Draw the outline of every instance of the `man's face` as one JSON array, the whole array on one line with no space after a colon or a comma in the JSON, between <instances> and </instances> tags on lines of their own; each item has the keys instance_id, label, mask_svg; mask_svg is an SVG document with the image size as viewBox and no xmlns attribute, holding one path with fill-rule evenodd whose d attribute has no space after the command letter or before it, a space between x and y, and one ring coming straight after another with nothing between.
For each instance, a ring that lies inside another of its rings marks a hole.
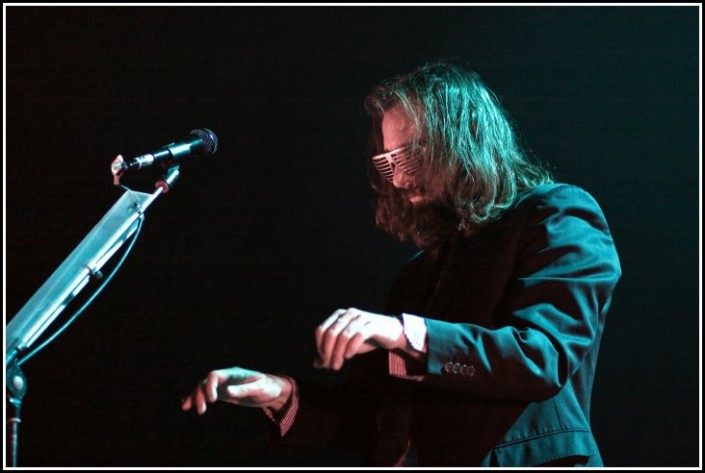
<instances>
[{"instance_id":1,"label":"man's face","mask_svg":"<svg viewBox=\"0 0 705 473\"><path fill-rule=\"evenodd\" d=\"M387 152L401 148L411 142L414 136L415 131L413 123L403 110L399 107L395 107L385 112L382 119L381 128L383 140L384 151ZM405 198L415 207L425 203L426 199L421 185L418 181L418 175L409 173L409 167L402 165L396 165L392 162L392 172L390 180L395 187L400 190Z\"/></svg>"}]
</instances>

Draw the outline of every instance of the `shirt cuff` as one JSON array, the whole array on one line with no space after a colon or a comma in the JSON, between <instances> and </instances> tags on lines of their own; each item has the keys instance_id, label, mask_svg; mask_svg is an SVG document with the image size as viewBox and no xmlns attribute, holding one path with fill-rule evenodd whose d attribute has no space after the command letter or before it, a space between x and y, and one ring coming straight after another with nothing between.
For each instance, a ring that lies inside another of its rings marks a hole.
<instances>
[{"instance_id":1,"label":"shirt cuff","mask_svg":"<svg viewBox=\"0 0 705 473\"><path fill-rule=\"evenodd\" d=\"M424 379L426 373L423 365L409 355L400 350L389 350L388 360L389 374L401 378L420 381ZM403 313L400 317L404 330L405 337L414 350L425 353L426 351L426 337L427 331L425 320L421 317L415 315Z\"/></svg>"},{"instance_id":2,"label":"shirt cuff","mask_svg":"<svg viewBox=\"0 0 705 473\"><path fill-rule=\"evenodd\" d=\"M270 408L263 408L263 410L270 419L279 426L279 432L281 437L284 437L294 423L299 406L299 398L298 385L294 379L287 376L280 376L288 380L292 386L292 391L288 401L287 402L280 413L276 413Z\"/></svg>"},{"instance_id":3,"label":"shirt cuff","mask_svg":"<svg viewBox=\"0 0 705 473\"><path fill-rule=\"evenodd\" d=\"M416 315L403 313L401 317L405 336L410 345L416 350L423 353L427 353L426 344L427 329L425 319Z\"/></svg>"},{"instance_id":4,"label":"shirt cuff","mask_svg":"<svg viewBox=\"0 0 705 473\"><path fill-rule=\"evenodd\" d=\"M412 358L407 354L398 350L393 350L388 352L388 361L389 375L410 380L420 381L424 379L426 373L424 367L417 361Z\"/></svg>"}]
</instances>

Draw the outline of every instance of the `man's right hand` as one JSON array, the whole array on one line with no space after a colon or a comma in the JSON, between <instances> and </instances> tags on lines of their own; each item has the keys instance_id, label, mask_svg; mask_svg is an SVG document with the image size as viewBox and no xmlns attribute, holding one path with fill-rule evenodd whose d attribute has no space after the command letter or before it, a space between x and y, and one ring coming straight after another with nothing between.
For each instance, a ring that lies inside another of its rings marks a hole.
<instances>
[{"instance_id":1,"label":"man's right hand","mask_svg":"<svg viewBox=\"0 0 705 473\"><path fill-rule=\"evenodd\" d=\"M292 389L291 381L283 377L267 374L238 367L211 371L196 387L190 394L182 399L182 410L186 411L195 408L199 414L205 413L207 404L219 401L250 407L270 408L277 413L283 408L291 395Z\"/></svg>"}]
</instances>

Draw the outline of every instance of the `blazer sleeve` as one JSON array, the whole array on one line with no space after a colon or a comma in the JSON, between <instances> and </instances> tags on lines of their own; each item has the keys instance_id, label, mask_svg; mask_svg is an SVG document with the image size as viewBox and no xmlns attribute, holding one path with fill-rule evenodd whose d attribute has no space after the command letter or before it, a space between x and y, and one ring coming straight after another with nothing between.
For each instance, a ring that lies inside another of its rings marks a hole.
<instances>
[{"instance_id":1,"label":"blazer sleeve","mask_svg":"<svg viewBox=\"0 0 705 473\"><path fill-rule=\"evenodd\" d=\"M613 240L603 214L596 201L585 191L575 186L558 185L543 193L529 197L522 205L528 206L525 216L512 224L520 235L516 241L514 270L506 285L496 314L492 315L495 325L491 327L426 318L428 333L428 357L422 382L483 397L532 401L546 399L556 394L567 381L581 366L598 344L614 288L622 272ZM467 292L472 292L472 288L463 288Z\"/></svg>"}]
</instances>

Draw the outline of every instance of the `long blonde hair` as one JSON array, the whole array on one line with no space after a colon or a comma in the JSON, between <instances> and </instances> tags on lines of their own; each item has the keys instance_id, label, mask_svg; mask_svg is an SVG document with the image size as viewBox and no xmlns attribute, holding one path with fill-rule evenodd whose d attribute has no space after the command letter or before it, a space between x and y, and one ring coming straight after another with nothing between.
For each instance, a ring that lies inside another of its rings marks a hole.
<instances>
[{"instance_id":1,"label":"long blonde hair","mask_svg":"<svg viewBox=\"0 0 705 473\"><path fill-rule=\"evenodd\" d=\"M438 204L430 214L422 215L413 208L390 183L374 172L370 172L370 183L377 193L376 224L391 235L402 241L410 239L423 249L432 246L459 225L469 233L486 222L496 219L516 203L521 196L539 185L552 182L551 174L546 168L531 160L519 145L514 127L495 94L484 84L479 75L456 64L441 61L424 65L412 72L381 83L365 98L365 109L372 121L371 152L375 154L382 151L381 121L385 111L399 106L415 124L416 134L413 143L422 147L424 166L420 177L429 200Z\"/></svg>"}]
</instances>

